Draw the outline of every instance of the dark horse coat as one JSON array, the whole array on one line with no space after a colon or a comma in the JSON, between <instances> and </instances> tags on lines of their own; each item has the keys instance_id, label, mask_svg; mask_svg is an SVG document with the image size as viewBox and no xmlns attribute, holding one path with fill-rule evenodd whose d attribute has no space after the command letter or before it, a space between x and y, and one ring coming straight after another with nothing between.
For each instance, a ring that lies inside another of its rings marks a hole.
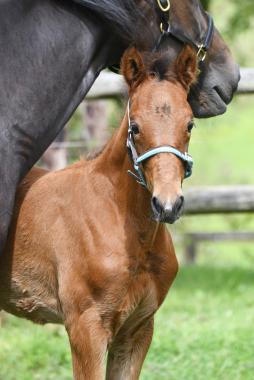
<instances>
[{"instance_id":1,"label":"dark horse coat","mask_svg":"<svg viewBox=\"0 0 254 380\"><path fill-rule=\"evenodd\" d=\"M159 26L160 18L156 1L122 0L72 0L0 0L0 178L0 252L5 241L12 213L14 198L17 185L21 179L35 163L63 127L85 95L102 69L119 61L125 47L133 43L138 47L149 49L153 47L160 34ZM194 114L198 117L213 116L224 112L237 86L239 75L238 68L233 60L229 50L216 30L207 59L202 66L202 73L189 98ZM207 27L207 17L198 0L171 0L171 24L175 29L188 36L191 41L203 40ZM179 52L179 46L169 38L164 48L171 47L171 54Z\"/></svg>"}]
</instances>

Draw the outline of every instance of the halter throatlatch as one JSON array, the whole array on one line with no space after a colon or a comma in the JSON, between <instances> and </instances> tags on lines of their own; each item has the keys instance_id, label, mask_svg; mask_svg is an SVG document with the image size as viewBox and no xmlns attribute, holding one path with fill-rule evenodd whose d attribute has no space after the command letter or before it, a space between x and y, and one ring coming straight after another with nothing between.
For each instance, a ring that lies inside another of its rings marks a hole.
<instances>
[{"instance_id":1,"label":"halter throatlatch","mask_svg":"<svg viewBox=\"0 0 254 380\"><path fill-rule=\"evenodd\" d=\"M151 149L139 156L135 147L133 132L131 127L130 112L130 102L128 101L127 109L128 121L128 127L127 146L128 152L134 169L136 173L131 172L133 171L128 170L128 174L134 177L139 184L148 189L147 183L140 164L146 160L158 154L165 153L169 153L173 154L183 161L185 170L185 174L184 178L190 177L192 173L193 162L192 158L187 152L183 153L174 147L169 145L161 146Z\"/></svg>"}]
</instances>

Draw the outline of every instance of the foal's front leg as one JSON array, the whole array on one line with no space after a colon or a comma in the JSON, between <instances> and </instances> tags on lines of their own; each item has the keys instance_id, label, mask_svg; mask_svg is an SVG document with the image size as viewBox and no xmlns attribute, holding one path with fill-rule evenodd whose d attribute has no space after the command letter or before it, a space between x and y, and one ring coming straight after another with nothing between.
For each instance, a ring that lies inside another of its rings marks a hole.
<instances>
[{"instance_id":1,"label":"foal's front leg","mask_svg":"<svg viewBox=\"0 0 254 380\"><path fill-rule=\"evenodd\" d=\"M69 337L72 355L74 379L77 380L101 380L105 378L105 373L104 362L107 346L107 337L105 331L101 326L100 321L95 310L92 308L80 313L76 313L69 316L65 323L66 328Z\"/></svg>"},{"instance_id":2,"label":"foal's front leg","mask_svg":"<svg viewBox=\"0 0 254 380\"><path fill-rule=\"evenodd\" d=\"M152 340L154 320L152 316L141 324L142 325L133 329L128 329L121 332L121 330L110 348L108 356L106 380L138 380L144 360Z\"/></svg>"}]
</instances>

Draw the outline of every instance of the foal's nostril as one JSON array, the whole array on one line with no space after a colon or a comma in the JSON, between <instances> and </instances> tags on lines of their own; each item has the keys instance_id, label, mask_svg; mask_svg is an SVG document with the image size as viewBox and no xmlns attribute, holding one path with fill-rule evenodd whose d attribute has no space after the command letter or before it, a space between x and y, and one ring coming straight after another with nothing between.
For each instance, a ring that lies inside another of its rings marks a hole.
<instances>
[{"instance_id":1,"label":"foal's nostril","mask_svg":"<svg viewBox=\"0 0 254 380\"><path fill-rule=\"evenodd\" d=\"M152 208L154 212L155 213L160 215L163 211L163 206L157 197L153 196L152 199Z\"/></svg>"},{"instance_id":2,"label":"foal's nostril","mask_svg":"<svg viewBox=\"0 0 254 380\"><path fill-rule=\"evenodd\" d=\"M176 201L174 207L174 212L176 216L177 214L177 216L182 212L184 203L184 198L183 196L179 196Z\"/></svg>"}]
</instances>

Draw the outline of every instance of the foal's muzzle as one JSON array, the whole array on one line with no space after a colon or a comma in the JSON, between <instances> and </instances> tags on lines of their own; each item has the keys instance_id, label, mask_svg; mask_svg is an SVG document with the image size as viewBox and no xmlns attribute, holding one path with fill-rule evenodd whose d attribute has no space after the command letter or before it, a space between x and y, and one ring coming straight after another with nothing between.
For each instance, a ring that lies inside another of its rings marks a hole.
<instances>
[{"instance_id":1,"label":"foal's muzzle","mask_svg":"<svg viewBox=\"0 0 254 380\"><path fill-rule=\"evenodd\" d=\"M181 195L176 198L175 202L171 203L172 202L168 202L164 204L155 196L152 197L151 203L153 214L153 216L154 220L160 222L173 224L182 215L184 203L184 197Z\"/></svg>"}]
</instances>

